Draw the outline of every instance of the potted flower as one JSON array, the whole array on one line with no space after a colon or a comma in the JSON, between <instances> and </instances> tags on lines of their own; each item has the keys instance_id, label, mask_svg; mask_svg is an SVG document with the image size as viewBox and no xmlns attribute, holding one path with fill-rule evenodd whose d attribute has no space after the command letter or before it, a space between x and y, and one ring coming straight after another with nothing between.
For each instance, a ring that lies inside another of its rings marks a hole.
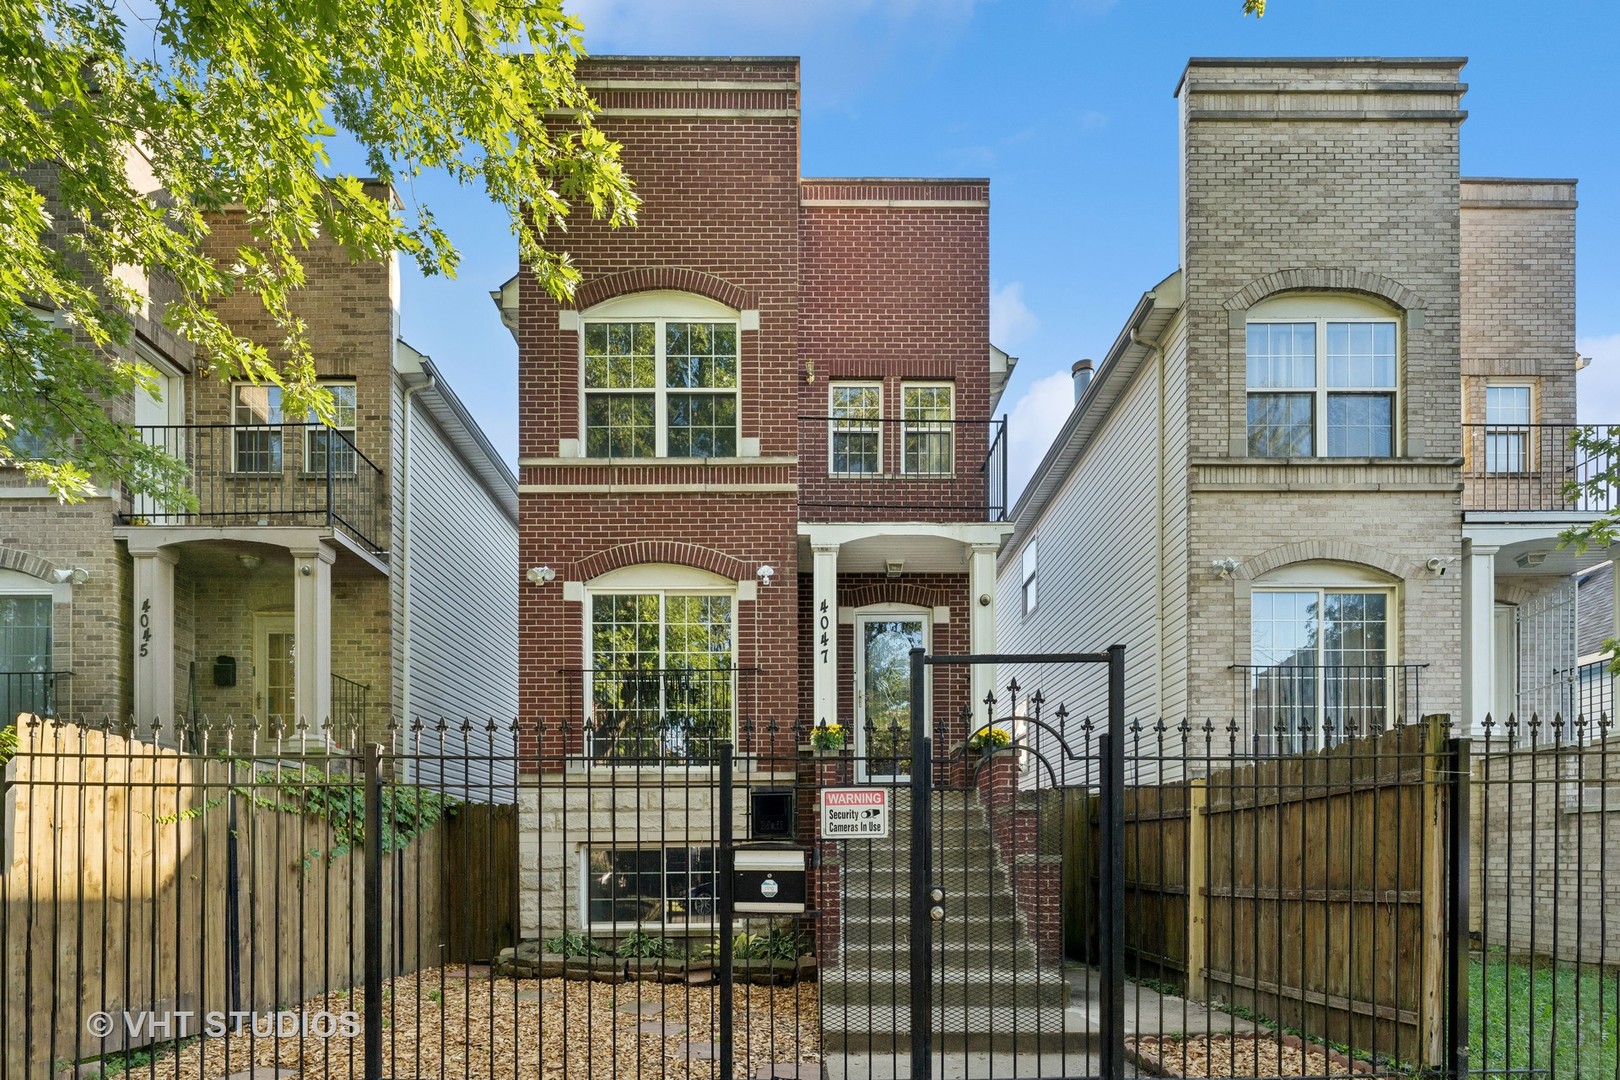
<instances>
[{"instance_id":1,"label":"potted flower","mask_svg":"<svg viewBox=\"0 0 1620 1080\"><path fill-rule=\"evenodd\" d=\"M1011 734L1007 729L999 726L990 726L981 728L968 738L966 745L970 763L982 754L1008 746L1012 739Z\"/></svg>"},{"instance_id":2,"label":"potted flower","mask_svg":"<svg viewBox=\"0 0 1620 1080\"><path fill-rule=\"evenodd\" d=\"M812 747L821 754L832 754L842 750L846 744L846 730L839 722L821 722L811 729L810 740Z\"/></svg>"}]
</instances>

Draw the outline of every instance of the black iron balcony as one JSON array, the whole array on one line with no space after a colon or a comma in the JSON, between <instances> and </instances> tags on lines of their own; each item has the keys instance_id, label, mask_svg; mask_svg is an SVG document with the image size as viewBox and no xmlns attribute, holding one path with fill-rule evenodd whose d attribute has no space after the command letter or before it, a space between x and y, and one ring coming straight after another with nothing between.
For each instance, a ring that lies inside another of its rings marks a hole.
<instances>
[{"instance_id":1,"label":"black iron balcony","mask_svg":"<svg viewBox=\"0 0 1620 1080\"><path fill-rule=\"evenodd\" d=\"M338 732L364 733L370 686L352 681L334 673L331 677L331 695L330 703L331 727Z\"/></svg>"},{"instance_id":2,"label":"black iron balcony","mask_svg":"<svg viewBox=\"0 0 1620 1080\"><path fill-rule=\"evenodd\" d=\"M642 765L707 764L714 760L714 743L735 740L739 705L753 702L756 668L690 668L589 670L580 668L560 669L567 692L569 717L584 734L583 750L587 759L600 764Z\"/></svg>"},{"instance_id":3,"label":"black iron balcony","mask_svg":"<svg viewBox=\"0 0 1620 1080\"><path fill-rule=\"evenodd\" d=\"M44 716L58 716L58 694L67 690L66 683L73 673L64 672L0 672L0 727L10 724L22 713Z\"/></svg>"},{"instance_id":4,"label":"black iron balcony","mask_svg":"<svg viewBox=\"0 0 1620 1080\"><path fill-rule=\"evenodd\" d=\"M1620 461L1602 442L1620 437L1620 425L1499 424L1463 424L1464 478L1463 509L1473 511L1514 511L1604 514L1620 506L1612 480Z\"/></svg>"},{"instance_id":5,"label":"black iron balcony","mask_svg":"<svg viewBox=\"0 0 1620 1080\"><path fill-rule=\"evenodd\" d=\"M183 526L315 526L340 530L370 551L384 551L382 505L387 491L381 469L360 452L348 434L317 423L290 423L271 425L189 425L138 428L144 440L186 463L190 470L190 490L198 502L195 511L175 511L137 496L125 524Z\"/></svg>"},{"instance_id":6,"label":"black iron balcony","mask_svg":"<svg viewBox=\"0 0 1620 1080\"><path fill-rule=\"evenodd\" d=\"M1232 665L1238 679L1243 711L1257 753L1289 754L1331 746L1348 737L1377 733L1403 722L1411 722L1421 717L1421 674L1427 664L1365 665L1322 665L1289 663L1274 665Z\"/></svg>"},{"instance_id":7,"label":"black iron balcony","mask_svg":"<svg viewBox=\"0 0 1620 1080\"><path fill-rule=\"evenodd\" d=\"M816 520L870 519L874 513L887 520L921 517L958 521L1004 521L1007 514L1006 418L983 420L951 420L807 415L799 417L799 504Z\"/></svg>"}]
</instances>

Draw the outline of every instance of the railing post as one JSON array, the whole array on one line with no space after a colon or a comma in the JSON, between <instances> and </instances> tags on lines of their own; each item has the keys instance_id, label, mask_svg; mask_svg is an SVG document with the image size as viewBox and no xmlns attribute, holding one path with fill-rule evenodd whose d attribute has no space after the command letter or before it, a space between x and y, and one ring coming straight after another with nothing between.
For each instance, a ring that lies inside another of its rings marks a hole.
<instances>
[{"instance_id":1,"label":"railing post","mask_svg":"<svg viewBox=\"0 0 1620 1080\"><path fill-rule=\"evenodd\" d=\"M733 1080L734 1070L733 1027L734 1023L734 954L733 943L734 925L733 744L728 740L713 744L719 760L718 777L718 862L717 903L720 923L719 962L719 1080Z\"/></svg>"},{"instance_id":2,"label":"railing post","mask_svg":"<svg viewBox=\"0 0 1620 1080\"><path fill-rule=\"evenodd\" d=\"M364 839L364 906L363 915L364 1067L366 1080L379 1080L382 1076L382 1028L383 937L382 930L383 889L382 870L382 809L381 770L383 746L374 743L366 745L363 756L365 832Z\"/></svg>"},{"instance_id":3,"label":"railing post","mask_svg":"<svg viewBox=\"0 0 1620 1080\"><path fill-rule=\"evenodd\" d=\"M925 730L926 676L925 649L917 648L910 652L911 794L912 827L910 861L911 904L910 979L910 1075L919 1080L932 1080L931 1054L933 1014L932 987L932 849L931 741Z\"/></svg>"},{"instance_id":4,"label":"railing post","mask_svg":"<svg viewBox=\"0 0 1620 1080\"><path fill-rule=\"evenodd\" d=\"M1468 923L1470 904L1470 840L1471 818L1470 796L1471 776L1470 743L1468 739L1452 739L1449 748L1450 767L1447 842L1449 856L1447 892L1448 950L1450 954L1447 1010L1446 1069L1450 1080L1459 1080L1467 1076L1469 1061L1469 1005Z\"/></svg>"},{"instance_id":5,"label":"railing post","mask_svg":"<svg viewBox=\"0 0 1620 1080\"><path fill-rule=\"evenodd\" d=\"M1101 868L1099 876L1101 928L1105 938L1101 957L1103 1001L1101 1020L1103 1025L1102 1076L1108 1080L1123 1080L1125 1071L1124 1006L1124 847L1123 832L1124 744L1124 645L1109 647L1109 692L1107 732L1100 741L1103 763Z\"/></svg>"}]
</instances>

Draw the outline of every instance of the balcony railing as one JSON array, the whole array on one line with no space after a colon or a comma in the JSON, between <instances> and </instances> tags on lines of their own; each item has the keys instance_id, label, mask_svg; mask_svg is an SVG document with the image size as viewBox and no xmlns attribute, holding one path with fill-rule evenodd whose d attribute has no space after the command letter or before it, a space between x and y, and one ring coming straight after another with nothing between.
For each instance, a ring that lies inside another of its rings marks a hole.
<instances>
[{"instance_id":1,"label":"balcony railing","mask_svg":"<svg viewBox=\"0 0 1620 1080\"><path fill-rule=\"evenodd\" d=\"M674 669L597 670L574 668L560 670L567 692L569 717L583 733L586 759L604 765L708 764L714 760L714 744L735 739L739 706L754 701L756 668L718 668Z\"/></svg>"},{"instance_id":2,"label":"balcony railing","mask_svg":"<svg viewBox=\"0 0 1620 1080\"><path fill-rule=\"evenodd\" d=\"M1348 737L1376 733L1402 722L1410 722L1421 717L1421 674L1427 664L1377 665L1328 665L1282 664L1278 665L1233 665L1251 738L1257 753L1286 754L1329 747Z\"/></svg>"},{"instance_id":3,"label":"balcony railing","mask_svg":"<svg viewBox=\"0 0 1620 1080\"><path fill-rule=\"evenodd\" d=\"M1590 446L1593 438L1620 438L1620 426L1559 424L1464 424L1463 429L1464 469L1463 509L1477 511L1530 511L1599 514L1616 509L1620 502L1612 483L1607 482L1620 462L1610 450Z\"/></svg>"},{"instance_id":4,"label":"balcony railing","mask_svg":"<svg viewBox=\"0 0 1620 1080\"><path fill-rule=\"evenodd\" d=\"M334 673L331 677L330 711L332 729L341 732L364 732L369 693L369 686L355 682Z\"/></svg>"},{"instance_id":5,"label":"balcony railing","mask_svg":"<svg viewBox=\"0 0 1620 1080\"><path fill-rule=\"evenodd\" d=\"M875 510L891 518L909 512L958 520L1005 521L1007 510L1006 418L983 420L948 420L806 415L799 417L800 504L837 520Z\"/></svg>"},{"instance_id":6,"label":"balcony railing","mask_svg":"<svg viewBox=\"0 0 1620 1080\"><path fill-rule=\"evenodd\" d=\"M195 511L175 511L138 497L124 521L129 524L231 526L274 525L312 526L339 529L371 551L382 551L382 505L387 491L381 469L359 451L348 434L317 423L291 423L275 425L188 425L138 428L146 442L185 462L190 470L190 490L198 502Z\"/></svg>"},{"instance_id":7,"label":"balcony railing","mask_svg":"<svg viewBox=\"0 0 1620 1080\"><path fill-rule=\"evenodd\" d=\"M44 716L58 715L58 693L67 689L66 683L73 673L64 672L0 672L0 727L15 721L20 712Z\"/></svg>"}]
</instances>

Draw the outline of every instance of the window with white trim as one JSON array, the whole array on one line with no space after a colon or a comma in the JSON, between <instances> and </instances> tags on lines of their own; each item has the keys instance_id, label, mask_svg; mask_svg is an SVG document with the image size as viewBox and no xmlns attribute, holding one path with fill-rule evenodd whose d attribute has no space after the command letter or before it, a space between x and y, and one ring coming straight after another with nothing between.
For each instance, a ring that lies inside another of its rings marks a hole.
<instances>
[{"instance_id":1,"label":"window with white trim","mask_svg":"<svg viewBox=\"0 0 1620 1080\"><path fill-rule=\"evenodd\" d=\"M52 669L53 593L43 588L0 592L0 726L10 723L22 712L41 714L54 713L55 687Z\"/></svg>"},{"instance_id":2,"label":"window with white trim","mask_svg":"<svg viewBox=\"0 0 1620 1080\"><path fill-rule=\"evenodd\" d=\"M304 429L304 472L326 474L328 467L328 453L331 457L331 470L335 475L352 476L356 470L357 388L355 382L322 382L322 387L331 394L333 410L330 425L312 424Z\"/></svg>"},{"instance_id":3,"label":"window with white trim","mask_svg":"<svg viewBox=\"0 0 1620 1080\"><path fill-rule=\"evenodd\" d=\"M949 475L953 473L954 435L954 386L950 384L907 383L902 386L902 471L907 474L930 475Z\"/></svg>"},{"instance_id":4,"label":"window with white trim","mask_svg":"<svg viewBox=\"0 0 1620 1080\"><path fill-rule=\"evenodd\" d=\"M281 472L283 465L283 426L287 421L282 406L282 390L278 385L238 383L232 386L233 470L238 473L268 474Z\"/></svg>"},{"instance_id":5,"label":"window with white trim","mask_svg":"<svg viewBox=\"0 0 1620 1080\"><path fill-rule=\"evenodd\" d=\"M702 297L656 292L619 298L586 312L582 321L582 424L585 456L598 458L735 457L739 451L740 324L737 313Z\"/></svg>"},{"instance_id":6,"label":"window with white trim","mask_svg":"<svg viewBox=\"0 0 1620 1080\"><path fill-rule=\"evenodd\" d=\"M1530 384L1494 384L1486 386L1485 472L1490 473L1524 473L1532 470L1530 433L1533 416L1533 392Z\"/></svg>"},{"instance_id":7,"label":"window with white trim","mask_svg":"<svg viewBox=\"0 0 1620 1080\"><path fill-rule=\"evenodd\" d=\"M1036 611L1037 599L1037 541L1033 536L1021 554L1022 590L1023 611L1026 616Z\"/></svg>"},{"instance_id":8,"label":"window with white trim","mask_svg":"<svg viewBox=\"0 0 1620 1080\"><path fill-rule=\"evenodd\" d=\"M829 439L830 455L829 470L832 475L873 475L882 473L882 386L876 383L832 383L830 387Z\"/></svg>"},{"instance_id":9,"label":"window with white trim","mask_svg":"<svg viewBox=\"0 0 1620 1080\"><path fill-rule=\"evenodd\" d=\"M714 742L732 739L735 693L733 630L734 595L728 592L649 588L645 586L626 591L592 590L587 603L589 672L589 753L594 760L655 764L672 759L709 760Z\"/></svg>"},{"instance_id":10,"label":"window with white trim","mask_svg":"<svg viewBox=\"0 0 1620 1080\"><path fill-rule=\"evenodd\" d=\"M1396 453L1400 403L1398 321L1391 315L1372 315L1377 306L1351 297L1284 297L1251 308L1246 335L1247 453L1254 457L1390 457Z\"/></svg>"},{"instance_id":11,"label":"window with white trim","mask_svg":"<svg viewBox=\"0 0 1620 1080\"><path fill-rule=\"evenodd\" d=\"M691 925L709 926L715 915L715 848L711 846L674 846L659 848L590 848L585 854L583 895L586 921L592 925L658 924L668 930Z\"/></svg>"},{"instance_id":12,"label":"window with white trim","mask_svg":"<svg viewBox=\"0 0 1620 1080\"><path fill-rule=\"evenodd\" d=\"M1367 732L1395 720L1414 691L1403 668L1396 664L1395 585L1359 568L1324 563L1290 566L1257 581L1251 594L1251 645L1247 692L1255 733L1275 752L1291 752L1334 743L1353 731Z\"/></svg>"}]
</instances>

